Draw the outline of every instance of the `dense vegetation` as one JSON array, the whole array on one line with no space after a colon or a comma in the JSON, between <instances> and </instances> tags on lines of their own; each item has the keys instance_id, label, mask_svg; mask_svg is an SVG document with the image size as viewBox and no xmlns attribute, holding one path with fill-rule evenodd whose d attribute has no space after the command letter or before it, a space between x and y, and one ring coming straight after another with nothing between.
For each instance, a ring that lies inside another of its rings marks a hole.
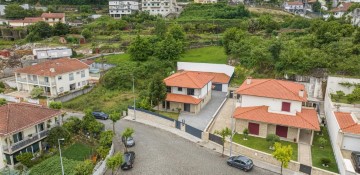
<instances>
[{"instance_id":1,"label":"dense vegetation","mask_svg":"<svg viewBox=\"0 0 360 175\"><path fill-rule=\"evenodd\" d=\"M216 4L191 4L186 7L182 13L179 19L230 19L243 18L250 17L250 12L246 9L244 5L239 5L235 7L229 6L223 3L218 3Z\"/></svg>"}]
</instances>

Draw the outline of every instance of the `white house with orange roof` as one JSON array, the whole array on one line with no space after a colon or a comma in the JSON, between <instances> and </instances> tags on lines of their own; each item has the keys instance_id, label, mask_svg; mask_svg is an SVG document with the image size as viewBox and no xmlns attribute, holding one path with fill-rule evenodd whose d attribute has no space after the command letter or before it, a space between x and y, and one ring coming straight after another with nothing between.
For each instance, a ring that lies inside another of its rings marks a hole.
<instances>
[{"instance_id":1,"label":"white house with orange roof","mask_svg":"<svg viewBox=\"0 0 360 175\"><path fill-rule=\"evenodd\" d=\"M284 10L290 12L303 12L304 8L304 3L300 1L290 1L288 2L284 2L283 7Z\"/></svg>"},{"instance_id":2,"label":"white house with orange roof","mask_svg":"<svg viewBox=\"0 0 360 175\"><path fill-rule=\"evenodd\" d=\"M304 85L293 82L271 79L253 79L249 78L235 91L238 95L238 100L237 107L232 115L236 119L235 128L236 132L242 133L245 128L248 128L250 134L256 136L265 138L269 134L276 134L282 139L295 142L303 142L308 144L312 144L314 132L320 130L318 115L315 109L303 107L302 104L307 101L307 96Z\"/></svg>"}]
</instances>

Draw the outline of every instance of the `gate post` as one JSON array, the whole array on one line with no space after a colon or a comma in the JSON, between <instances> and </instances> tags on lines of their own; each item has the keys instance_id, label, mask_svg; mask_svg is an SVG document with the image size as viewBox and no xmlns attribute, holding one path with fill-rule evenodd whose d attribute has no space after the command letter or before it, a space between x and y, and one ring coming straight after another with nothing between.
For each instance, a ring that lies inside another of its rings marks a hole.
<instances>
[{"instance_id":1,"label":"gate post","mask_svg":"<svg viewBox=\"0 0 360 175\"><path fill-rule=\"evenodd\" d=\"M204 141L209 141L209 132L202 132L201 139Z\"/></svg>"},{"instance_id":2,"label":"gate post","mask_svg":"<svg viewBox=\"0 0 360 175\"><path fill-rule=\"evenodd\" d=\"M182 131L186 132L186 124L181 124L180 126L182 127L180 127Z\"/></svg>"},{"instance_id":3,"label":"gate post","mask_svg":"<svg viewBox=\"0 0 360 175\"><path fill-rule=\"evenodd\" d=\"M176 121L178 120L174 120L173 123L173 127L176 128Z\"/></svg>"}]
</instances>

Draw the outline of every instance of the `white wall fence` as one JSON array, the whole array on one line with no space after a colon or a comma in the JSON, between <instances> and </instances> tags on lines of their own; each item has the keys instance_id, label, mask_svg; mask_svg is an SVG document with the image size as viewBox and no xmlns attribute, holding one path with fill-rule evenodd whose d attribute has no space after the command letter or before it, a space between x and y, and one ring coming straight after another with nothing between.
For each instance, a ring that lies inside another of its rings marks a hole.
<instances>
[{"instance_id":1,"label":"white wall fence","mask_svg":"<svg viewBox=\"0 0 360 175\"><path fill-rule=\"evenodd\" d=\"M93 173L93 175L103 175L105 173L106 169L106 161L108 158L114 154L114 145L113 143L110 149L109 153L104 160L99 162L95 167Z\"/></svg>"},{"instance_id":2,"label":"white wall fence","mask_svg":"<svg viewBox=\"0 0 360 175\"><path fill-rule=\"evenodd\" d=\"M20 102L20 98L15 97L3 94L0 94L0 98L2 98L9 102L13 102L18 103Z\"/></svg>"}]
</instances>

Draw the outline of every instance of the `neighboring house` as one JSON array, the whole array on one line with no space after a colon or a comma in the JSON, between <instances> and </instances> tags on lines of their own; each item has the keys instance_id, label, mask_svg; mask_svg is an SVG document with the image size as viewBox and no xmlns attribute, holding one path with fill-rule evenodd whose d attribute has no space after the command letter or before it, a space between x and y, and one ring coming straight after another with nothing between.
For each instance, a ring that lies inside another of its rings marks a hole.
<instances>
[{"instance_id":1,"label":"neighboring house","mask_svg":"<svg viewBox=\"0 0 360 175\"><path fill-rule=\"evenodd\" d=\"M89 75L89 66L81 61L76 59L65 58L61 58L43 62L35 65L19 69L15 71L16 82L18 91L25 91L30 93L33 88L37 86L44 89L44 94L48 96L57 96L60 94L74 90L80 89L87 85L88 85Z\"/></svg>"},{"instance_id":2,"label":"neighboring house","mask_svg":"<svg viewBox=\"0 0 360 175\"><path fill-rule=\"evenodd\" d=\"M54 24L58 22L62 23L66 23L65 18L65 13L54 13L48 12L50 13L42 13L41 17L45 22L49 23L49 25L53 26Z\"/></svg>"},{"instance_id":3,"label":"neighboring house","mask_svg":"<svg viewBox=\"0 0 360 175\"><path fill-rule=\"evenodd\" d=\"M198 113L208 102L211 98L211 90L212 84L211 80L215 77L209 75L205 73L188 71L182 71L174 74L164 79L164 81L167 87L167 95L161 106L162 110L168 110L176 112L180 109L182 111L194 113Z\"/></svg>"},{"instance_id":4,"label":"neighboring house","mask_svg":"<svg viewBox=\"0 0 360 175\"><path fill-rule=\"evenodd\" d=\"M35 59L51 59L58 58L71 57L72 55L72 50L70 48L64 47L58 47L56 48L41 48L33 49L33 54L35 57Z\"/></svg>"},{"instance_id":5,"label":"neighboring house","mask_svg":"<svg viewBox=\"0 0 360 175\"><path fill-rule=\"evenodd\" d=\"M66 23L70 26L74 27L78 27L83 25L83 22L80 20L75 20L73 21L69 21Z\"/></svg>"},{"instance_id":6,"label":"neighboring house","mask_svg":"<svg viewBox=\"0 0 360 175\"><path fill-rule=\"evenodd\" d=\"M335 8L331 10L330 9L330 14L324 15L325 20L326 19L330 17L330 15L332 15L336 18L340 18L345 15L348 11L348 10L352 4L351 2L344 2L342 3L338 6Z\"/></svg>"},{"instance_id":7,"label":"neighboring house","mask_svg":"<svg viewBox=\"0 0 360 175\"><path fill-rule=\"evenodd\" d=\"M351 21L352 25L356 26L360 26L360 8L358 8L354 9L351 13L351 17L352 15Z\"/></svg>"},{"instance_id":8,"label":"neighboring house","mask_svg":"<svg viewBox=\"0 0 360 175\"><path fill-rule=\"evenodd\" d=\"M194 0L194 3L200 3L204 4L211 3L217 3L217 0Z\"/></svg>"},{"instance_id":9,"label":"neighboring house","mask_svg":"<svg viewBox=\"0 0 360 175\"><path fill-rule=\"evenodd\" d=\"M56 23L58 22L65 23L65 13L52 13L48 12L50 13L44 13L40 16L42 17L25 17L24 19L16 20L9 20L8 23L10 26L15 27L22 27L34 24L40 21L44 21L48 23L48 24L52 26Z\"/></svg>"},{"instance_id":10,"label":"neighboring house","mask_svg":"<svg viewBox=\"0 0 360 175\"><path fill-rule=\"evenodd\" d=\"M238 106L232 116L237 120L235 125L237 133L242 133L245 128L248 128L250 134L256 136L265 138L269 134L276 134L282 139L295 142L301 142L312 145L314 131L319 131L320 129L318 116L314 108L307 108L302 106L303 103L307 102L307 94L304 85L298 83L280 80L270 79L254 79L248 78L236 91L239 100L236 106Z\"/></svg>"},{"instance_id":11,"label":"neighboring house","mask_svg":"<svg viewBox=\"0 0 360 175\"><path fill-rule=\"evenodd\" d=\"M293 1L291 2L284 2L283 7L284 10L292 13L303 12L304 10L304 3L299 1Z\"/></svg>"},{"instance_id":12,"label":"neighboring house","mask_svg":"<svg viewBox=\"0 0 360 175\"><path fill-rule=\"evenodd\" d=\"M40 17L26 17L22 20L9 20L8 23L10 26L15 27L22 27L34 24L40 21L42 21L44 20Z\"/></svg>"},{"instance_id":13,"label":"neighboring house","mask_svg":"<svg viewBox=\"0 0 360 175\"><path fill-rule=\"evenodd\" d=\"M219 64L199 63L179 62L177 62L177 70L194 71L212 74L212 76L216 76L212 80L212 85L214 86L213 90L225 92L228 92L228 88L230 81L230 79L233 75L234 71L234 67L232 66L227 65L223 64Z\"/></svg>"},{"instance_id":14,"label":"neighboring house","mask_svg":"<svg viewBox=\"0 0 360 175\"><path fill-rule=\"evenodd\" d=\"M139 2L134 0L135 1L128 1L116 0L113 0L109 1L109 12L110 16L116 18L120 18L124 16L129 15L134 13L140 9L139 6Z\"/></svg>"},{"instance_id":15,"label":"neighboring house","mask_svg":"<svg viewBox=\"0 0 360 175\"><path fill-rule=\"evenodd\" d=\"M181 7L177 5L177 4L176 0L159 0L155 1L151 0L142 0L141 3L141 5L142 11L147 12L151 15L161 15L162 17L166 17L171 14L179 14L181 9Z\"/></svg>"},{"instance_id":16,"label":"neighboring house","mask_svg":"<svg viewBox=\"0 0 360 175\"><path fill-rule=\"evenodd\" d=\"M50 109L45 107L30 104L20 103L9 103L0 107L0 122L1 120L0 129L0 169L4 168L5 164L13 168L18 162L16 159L16 156L22 153L27 152L35 153L40 151L44 148L43 141L48 135L49 131L52 127L60 125L60 119L62 112L59 110Z\"/></svg>"}]
</instances>

